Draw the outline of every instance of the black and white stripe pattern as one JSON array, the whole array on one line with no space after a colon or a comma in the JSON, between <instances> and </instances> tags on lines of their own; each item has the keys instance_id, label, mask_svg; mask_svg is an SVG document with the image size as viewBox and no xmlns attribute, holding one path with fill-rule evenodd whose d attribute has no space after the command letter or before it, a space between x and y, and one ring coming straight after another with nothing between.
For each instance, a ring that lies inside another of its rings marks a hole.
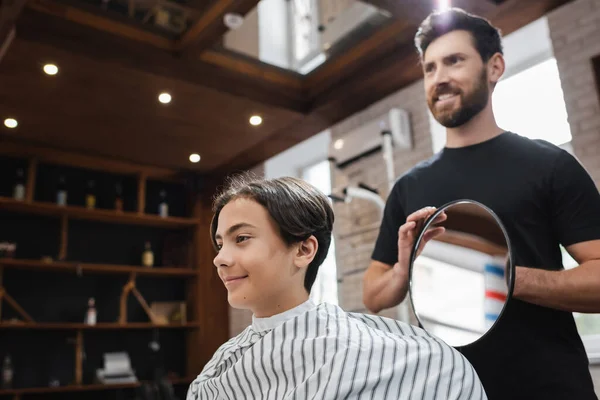
<instances>
[{"instance_id":1,"label":"black and white stripe pattern","mask_svg":"<svg viewBox=\"0 0 600 400\"><path fill-rule=\"evenodd\" d=\"M345 312L338 306L322 304L309 311L288 320L271 330L258 332L251 326L220 347L188 390L187 400L222 399L236 400L247 399L299 400L312 399L407 399L479 400L487 398L474 369L459 352L419 328L383 317Z\"/></svg>"}]
</instances>

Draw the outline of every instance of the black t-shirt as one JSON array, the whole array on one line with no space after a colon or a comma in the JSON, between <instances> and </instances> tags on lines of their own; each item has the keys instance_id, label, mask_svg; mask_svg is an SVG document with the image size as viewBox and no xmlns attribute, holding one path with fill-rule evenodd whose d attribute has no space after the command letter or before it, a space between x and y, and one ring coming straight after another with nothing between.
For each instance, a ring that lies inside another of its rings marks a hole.
<instances>
[{"instance_id":1,"label":"black t-shirt","mask_svg":"<svg viewBox=\"0 0 600 400\"><path fill-rule=\"evenodd\" d=\"M456 199L469 199L481 202L493 210L504 224L513 248L515 265L552 270L564 269L559 244L566 246L582 241L600 239L600 195L593 181L578 161L567 152L545 141L528 139L510 132L506 132L490 140L462 148L446 148L426 161L420 163L403 175L396 183L387 201L384 216L372 259L392 265L397 261L398 230L408 215L425 206L439 207ZM541 399L576 399L580 400L597 399L589 372L588 359L571 313L539 306L512 298L501 319L492 332L478 343L461 349L477 371L490 400Z\"/></svg>"}]
</instances>

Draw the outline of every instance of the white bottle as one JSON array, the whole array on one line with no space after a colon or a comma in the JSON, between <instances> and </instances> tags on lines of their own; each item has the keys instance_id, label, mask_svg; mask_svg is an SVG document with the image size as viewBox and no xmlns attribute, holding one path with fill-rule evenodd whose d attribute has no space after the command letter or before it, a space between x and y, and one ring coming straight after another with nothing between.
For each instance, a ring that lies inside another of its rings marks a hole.
<instances>
[{"instance_id":1,"label":"white bottle","mask_svg":"<svg viewBox=\"0 0 600 400\"><path fill-rule=\"evenodd\" d=\"M95 307L95 299L91 297L88 301L88 309L86 314L85 323L88 325L94 325L96 324L97 314Z\"/></svg>"},{"instance_id":2,"label":"white bottle","mask_svg":"<svg viewBox=\"0 0 600 400\"><path fill-rule=\"evenodd\" d=\"M168 204L166 198L166 192L163 190L160 192L161 202L159 206L159 215L162 217L168 217Z\"/></svg>"},{"instance_id":3,"label":"white bottle","mask_svg":"<svg viewBox=\"0 0 600 400\"><path fill-rule=\"evenodd\" d=\"M24 200L25 196L25 187L23 174L23 170L19 168L17 171L17 180L14 187L13 194L14 199L19 200Z\"/></svg>"},{"instance_id":4,"label":"white bottle","mask_svg":"<svg viewBox=\"0 0 600 400\"><path fill-rule=\"evenodd\" d=\"M12 363L11 359L9 355L6 355L3 362L2 369L2 387L6 389L7 389L12 387L13 375L13 370Z\"/></svg>"},{"instance_id":5,"label":"white bottle","mask_svg":"<svg viewBox=\"0 0 600 400\"><path fill-rule=\"evenodd\" d=\"M57 195L57 204L61 206L65 206L67 203L67 192L65 180L64 176L60 176L59 181Z\"/></svg>"},{"instance_id":6,"label":"white bottle","mask_svg":"<svg viewBox=\"0 0 600 400\"><path fill-rule=\"evenodd\" d=\"M154 256L153 251L152 251L150 242L146 242L145 245L145 249L142 255L142 265L146 267L152 267L154 263Z\"/></svg>"}]
</instances>

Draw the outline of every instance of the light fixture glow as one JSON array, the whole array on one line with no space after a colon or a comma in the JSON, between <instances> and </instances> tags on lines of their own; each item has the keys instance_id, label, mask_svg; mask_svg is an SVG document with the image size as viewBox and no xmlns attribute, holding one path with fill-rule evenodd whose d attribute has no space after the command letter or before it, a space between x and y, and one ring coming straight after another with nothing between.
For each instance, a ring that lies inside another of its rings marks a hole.
<instances>
[{"instance_id":1,"label":"light fixture glow","mask_svg":"<svg viewBox=\"0 0 600 400\"><path fill-rule=\"evenodd\" d=\"M260 116L256 115L255 115L251 117L249 121L251 125L256 126L261 124L262 123L262 119Z\"/></svg>"},{"instance_id":2,"label":"light fixture glow","mask_svg":"<svg viewBox=\"0 0 600 400\"><path fill-rule=\"evenodd\" d=\"M160 94L158 98L161 103L166 104L170 103L172 99L171 95L168 93L164 92Z\"/></svg>"},{"instance_id":3,"label":"light fixture glow","mask_svg":"<svg viewBox=\"0 0 600 400\"><path fill-rule=\"evenodd\" d=\"M14 119L12 118L8 118L4 120L4 125L8 128L15 128L18 126L18 122Z\"/></svg>"},{"instance_id":4,"label":"light fixture glow","mask_svg":"<svg viewBox=\"0 0 600 400\"><path fill-rule=\"evenodd\" d=\"M195 163L199 162L201 158L199 154L195 153L194 153L189 156L189 158L190 162Z\"/></svg>"},{"instance_id":5,"label":"light fixture glow","mask_svg":"<svg viewBox=\"0 0 600 400\"><path fill-rule=\"evenodd\" d=\"M56 65L52 64L46 64L45 66L44 64L43 70L46 74L51 75L56 75L58 72L58 68Z\"/></svg>"},{"instance_id":6,"label":"light fixture glow","mask_svg":"<svg viewBox=\"0 0 600 400\"><path fill-rule=\"evenodd\" d=\"M342 148L344 144L344 140L342 139L337 139L334 143L334 148L338 150Z\"/></svg>"},{"instance_id":7,"label":"light fixture glow","mask_svg":"<svg viewBox=\"0 0 600 400\"><path fill-rule=\"evenodd\" d=\"M439 11L443 11L447 10L451 7L450 4L450 0L437 0L438 4L438 9Z\"/></svg>"}]
</instances>

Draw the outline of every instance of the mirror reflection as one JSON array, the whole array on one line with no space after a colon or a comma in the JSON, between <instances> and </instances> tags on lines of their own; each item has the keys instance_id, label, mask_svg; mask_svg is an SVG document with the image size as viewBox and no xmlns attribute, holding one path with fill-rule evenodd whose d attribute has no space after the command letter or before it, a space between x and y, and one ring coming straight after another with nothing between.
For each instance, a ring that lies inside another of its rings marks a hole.
<instances>
[{"instance_id":1,"label":"mirror reflection","mask_svg":"<svg viewBox=\"0 0 600 400\"><path fill-rule=\"evenodd\" d=\"M508 238L499 220L492 211L481 204L469 201L459 201L440 208L424 225L415 245L417 251L413 250L413 261L411 267L411 297L416 316L420 324L424 329L440 338L450 345L457 347L468 345L480 339L492 328L501 315L509 297L511 277L510 246Z\"/></svg>"}]
</instances>

